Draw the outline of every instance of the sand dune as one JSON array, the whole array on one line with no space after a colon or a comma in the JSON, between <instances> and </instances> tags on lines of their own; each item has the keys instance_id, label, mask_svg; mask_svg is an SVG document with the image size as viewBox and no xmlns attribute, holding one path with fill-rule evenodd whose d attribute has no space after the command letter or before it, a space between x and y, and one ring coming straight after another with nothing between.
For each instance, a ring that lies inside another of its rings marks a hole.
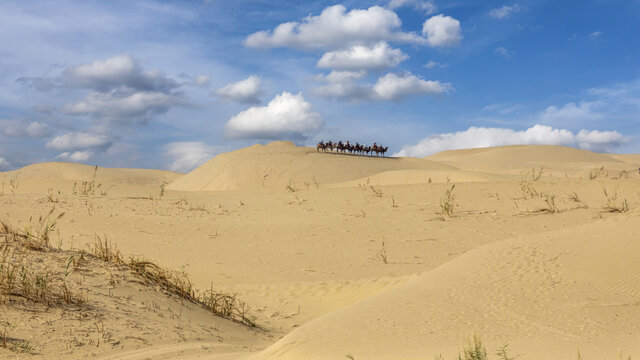
<instances>
[{"instance_id":1,"label":"sand dune","mask_svg":"<svg viewBox=\"0 0 640 360\"><path fill-rule=\"evenodd\" d=\"M356 359L428 358L440 353L451 359L459 351L464 336L481 334L489 348L496 348L507 342L524 359L566 359L575 357L577 347L594 358L609 358L621 350L634 353L640 351L640 308L637 303L640 292L640 265L637 254L640 250L636 225L640 223L640 210L620 218L533 237L521 237L477 248L403 285L309 323L288 335L254 359L316 359L339 358L351 353Z\"/></svg>"},{"instance_id":2,"label":"sand dune","mask_svg":"<svg viewBox=\"0 0 640 360\"><path fill-rule=\"evenodd\" d=\"M50 162L33 164L11 172L0 173L0 180L4 185L4 193L11 193L10 181L14 178L17 183L15 193L24 193L45 194L54 190L69 193L73 192L74 182L78 192L83 182L94 182L95 187L99 186L98 192L107 192L114 191L118 193L139 193L144 191L156 193L163 181L168 183L174 181L184 175L175 172L160 170L105 168L65 162Z\"/></svg>"},{"instance_id":3,"label":"sand dune","mask_svg":"<svg viewBox=\"0 0 640 360\"><path fill-rule=\"evenodd\" d=\"M444 151L424 158L466 170L518 176L534 168L545 167L548 173L558 176L587 177L590 171L603 167L608 175L613 176L624 170L633 170L633 166L624 161L619 159L612 155L596 153L571 147L548 145L521 145L517 146L506 146L487 148L468 149Z\"/></svg>"},{"instance_id":4,"label":"sand dune","mask_svg":"<svg viewBox=\"0 0 640 360\"><path fill-rule=\"evenodd\" d=\"M640 273L639 260L640 191L639 155L599 154L565 147L547 146L505 147L444 152L425 159L368 157L318 153L313 149L278 141L219 155L187 175L165 171L98 168L94 178L94 167L67 163L36 164L0 175L5 187L0 196L0 218L31 234L42 234L38 219L52 211L65 214L50 232L50 249L27 258L37 271L47 271L56 285L66 276L94 305L80 312L57 306L48 311L15 295L0 297L0 317L17 326L0 328L9 335L8 350L0 344L0 358L22 357L18 344L30 343L34 358L59 359L91 358L110 359L344 359L349 353L356 359L424 359L439 354L453 360L468 337L478 334L490 353L508 341L510 354L520 359L572 359L579 347L584 359L614 358L619 354L640 357ZM259 331L215 316L168 294L160 287L140 281L130 269L105 266L90 259L66 275L69 249L87 249L98 237L110 239L126 256L143 256L176 271L189 273L198 291L210 289L235 295L249 305L247 311L259 326ZM82 182L102 184L96 191L81 193ZM442 212L445 201L454 205L450 216ZM162 182L172 182L165 193L160 194ZM17 189L10 189L10 179L17 179ZM4 260L0 235L0 261ZM532 166L541 176L532 176Z\"/></svg>"},{"instance_id":5,"label":"sand dune","mask_svg":"<svg viewBox=\"0 0 640 360\"><path fill-rule=\"evenodd\" d=\"M358 179L385 171L414 169L427 170L456 170L452 167L426 160L411 158L380 158L331 153L318 153L316 149L296 146L289 142L280 141L262 145L256 145L243 149L219 155L168 186L168 190L191 191L213 191L242 189L283 188L290 183L297 187L303 187L305 183L310 185L335 183Z\"/></svg>"}]
</instances>

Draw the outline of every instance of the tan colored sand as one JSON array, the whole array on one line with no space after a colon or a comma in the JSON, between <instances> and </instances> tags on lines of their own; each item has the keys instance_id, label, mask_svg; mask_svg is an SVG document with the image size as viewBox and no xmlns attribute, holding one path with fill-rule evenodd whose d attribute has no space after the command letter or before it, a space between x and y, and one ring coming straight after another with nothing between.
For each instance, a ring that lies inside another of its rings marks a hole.
<instances>
[{"instance_id":1,"label":"tan colored sand","mask_svg":"<svg viewBox=\"0 0 640 360\"><path fill-rule=\"evenodd\" d=\"M522 359L575 358L578 347L584 358L615 358L619 348L624 355L640 356L638 250L640 214L640 178L634 156L599 154L563 147L506 147L445 152L425 159L380 159L317 153L315 149L295 147L289 143L278 142L220 155L187 175L148 170L98 169L96 178L111 190L86 196L72 193L73 183L90 180L93 168L66 164L39 164L0 176L3 180L19 174L23 181L13 195L7 187L0 199L0 215L21 227L53 207L66 213L59 224L61 247L82 247L94 240L94 234L107 234L125 254L142 254L167 266L189 272L198 287L232 291L252 306L251 312L264 330L259 334L243 333L241 329L221 331L222 344L212 347L210 339L197 340L195 331L184 341L162 336L160 327L140 335L146 342L95 352L113 358L227 358L340 359L351 353L355 359L431 358L440 353L452 359L467 337L478 334L493 355L495 348L504 342ZM453 184L456 206L452 218L441 215L441 197ZM631 211L622 214L605 212L604 188L620 207L626 199ZM137 311L135 316L155 321L158 315ZM539 180L532 180L531 168L544 168ZM162 197L159 192L163 181L172 182ZM38 179L51 165L57 172ZM216 325L201 314L203 327ZM23 336L38 344L33 333L22 332ZM383 240L388 263L380 258ZM549 213L549 201L553 201L558 212ZM60 354L49 352L40 356L63 358ZM525 184L539 195L522 192ZM106 306L105 314L117 312L115 307ZM71 354L88 354L80 346ZM52 330L52 337L65 334ZM199 345L214 350L199 351Z\"/></svg>"}]
</instances>

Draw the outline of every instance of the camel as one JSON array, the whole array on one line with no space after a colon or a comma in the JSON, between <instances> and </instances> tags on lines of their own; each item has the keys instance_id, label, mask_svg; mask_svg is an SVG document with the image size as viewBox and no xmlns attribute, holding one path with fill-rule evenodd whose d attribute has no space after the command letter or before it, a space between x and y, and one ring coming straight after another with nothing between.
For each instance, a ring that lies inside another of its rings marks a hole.
<instances>
[{"instance_id":1,"label":"camel","mask_svg":"<svg viewBox=\"0 0 640 360\"><path fill-rule=\"evenodd\" d=\"M368 146L362 145L357 142L353 145L347 140L344 144L341 140L336 143L329 141L325 142L321 140L317 145L317 149L318 153L321 149L324 153L328 150L331 152L335 150L338 153L345 153L361 155L373 156L373 152L379 157L381 153L383 157L388 150L388 147L384 147L374 142L372 146Z\"/></svg>"}]
</instances>

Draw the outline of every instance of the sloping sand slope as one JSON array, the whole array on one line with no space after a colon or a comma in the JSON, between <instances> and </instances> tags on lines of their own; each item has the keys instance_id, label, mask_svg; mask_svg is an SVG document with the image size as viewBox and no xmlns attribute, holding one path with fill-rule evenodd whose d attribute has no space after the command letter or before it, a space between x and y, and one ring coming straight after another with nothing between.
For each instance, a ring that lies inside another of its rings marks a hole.
<instances>
[{"instance_id":1,"label":"sloping sand slope","mask_svg":"<svg viewBox=\"0 0 640 360\"><path fill-rule=\"evenodd\" d=\"M456 170L450 166L422 159L408 158L381 158L330 153L319 153L314 149L306 147L298 147L289 142L278 141L263 145L258 145L219 155L168 186L168 190L191 191L211 191L286 187L290 182L293 186L303 187L306 182L309 186L347 181L373 175L384 171L413 169L432 170Z\"/></svg>"},{"instance_id":2,"label":"sloping sand slope","mask_svg":"<svg viewBox=\"0 0 640 360\"><path fill-rule=\"evenodd\" d=\"M70 193L74 190L74 182L76 186L76 192L81 190L82 182L94 182L95 190L98 194L102 192L116 192L120 194L140 193L145 190L154 193L158 192L163 181L168 183L174 181L184 175L175 172L160 170L109 168L90 166L82 164L62 162L50 162L33 164L14 171L0 173L0 181L3 185L4 194L12 193L10 183L13 178L16 183L15 193L22 193L45 194L54 190Z\"/></svg>"},{"instance_id":3,"label":"sloping sand slope","mask_svg":"<svg viewBox=\"0 0 640 360\"><path fill-rule=\"evenodd\" d=\"M254 359L339 359L350 353L357 359L426 359L440 353L451 359L457 352L464 336L480 335L490 350L508 342L521 359L568 359L576 357L576 346L591 358L611 358L620 350L626 353L640 351L640 263L638 256L640 249L639 234L640 210L629 215L580 227L533 237L524 237L484 246L469 252L432 271L394 289L306 324L260 354Z\"/></svg>"},{"instance_id":4,"label":"sloping sand slope","mask_svg":"<svg viewBox=\"0 0 640 360\"><path fill-rule=\"evenodd\" d=\"M612 156L569 147L548 145L524 145L520 146L508 146L444 151L424 158L426 159L443 163L465 170L479 171L492 173L518 175L533 168L545 167L547 171L557 176L567 175L577 177L586 176L589 171L604 166L606 170L611 171L612 176L622 170L628 170L632 168L627 163Z\"/></svg>"}]
</instances>

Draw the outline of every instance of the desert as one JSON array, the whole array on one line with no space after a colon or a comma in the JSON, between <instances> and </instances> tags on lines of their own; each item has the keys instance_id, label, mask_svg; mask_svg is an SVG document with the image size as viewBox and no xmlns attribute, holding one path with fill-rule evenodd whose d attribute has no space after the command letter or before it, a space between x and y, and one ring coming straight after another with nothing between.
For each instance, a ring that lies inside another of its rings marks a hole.
<instances>
[{"instance_id":1,"label":"desert","mask_svg":"<svg viewBox=\"0 0 640 360\"><path fill-rule=\"evenodd\" d=\"M640 358L640 41L640 1L455 0L0 0L0 360L194 360L628 360Z\"/></svg>"},{"instance_id":2,"label":"desert","mask_svg":"<svg viewBox=\"0 0 640 360\"><path fill-rule=\"evenodd\" d=\"M3 358L61 358L141 359L184 358L238 359L320 359L352 357L356 359L453 358L476 336L490 353L506 345L509 358L540 359L603 358L634 356L640 352L637 299L640 283L637 255L640 200L637 157L601 154L559 146L515 146L449 151L424 158L369 157L323 152L285 142L272 142L219 155L188 174L156 170L104 168L62 162L35 164L2 174L3 298ZM202 304L208 293L233 297L230 311ZM181 274L188 274L195 297L181 292L175 286ZM141 264L146 260L163 267L163 273ZM479 167L477 157L491 158ZM109 253L120 254L121 260L109 258Z\"/></svg>"}]
</instances>

